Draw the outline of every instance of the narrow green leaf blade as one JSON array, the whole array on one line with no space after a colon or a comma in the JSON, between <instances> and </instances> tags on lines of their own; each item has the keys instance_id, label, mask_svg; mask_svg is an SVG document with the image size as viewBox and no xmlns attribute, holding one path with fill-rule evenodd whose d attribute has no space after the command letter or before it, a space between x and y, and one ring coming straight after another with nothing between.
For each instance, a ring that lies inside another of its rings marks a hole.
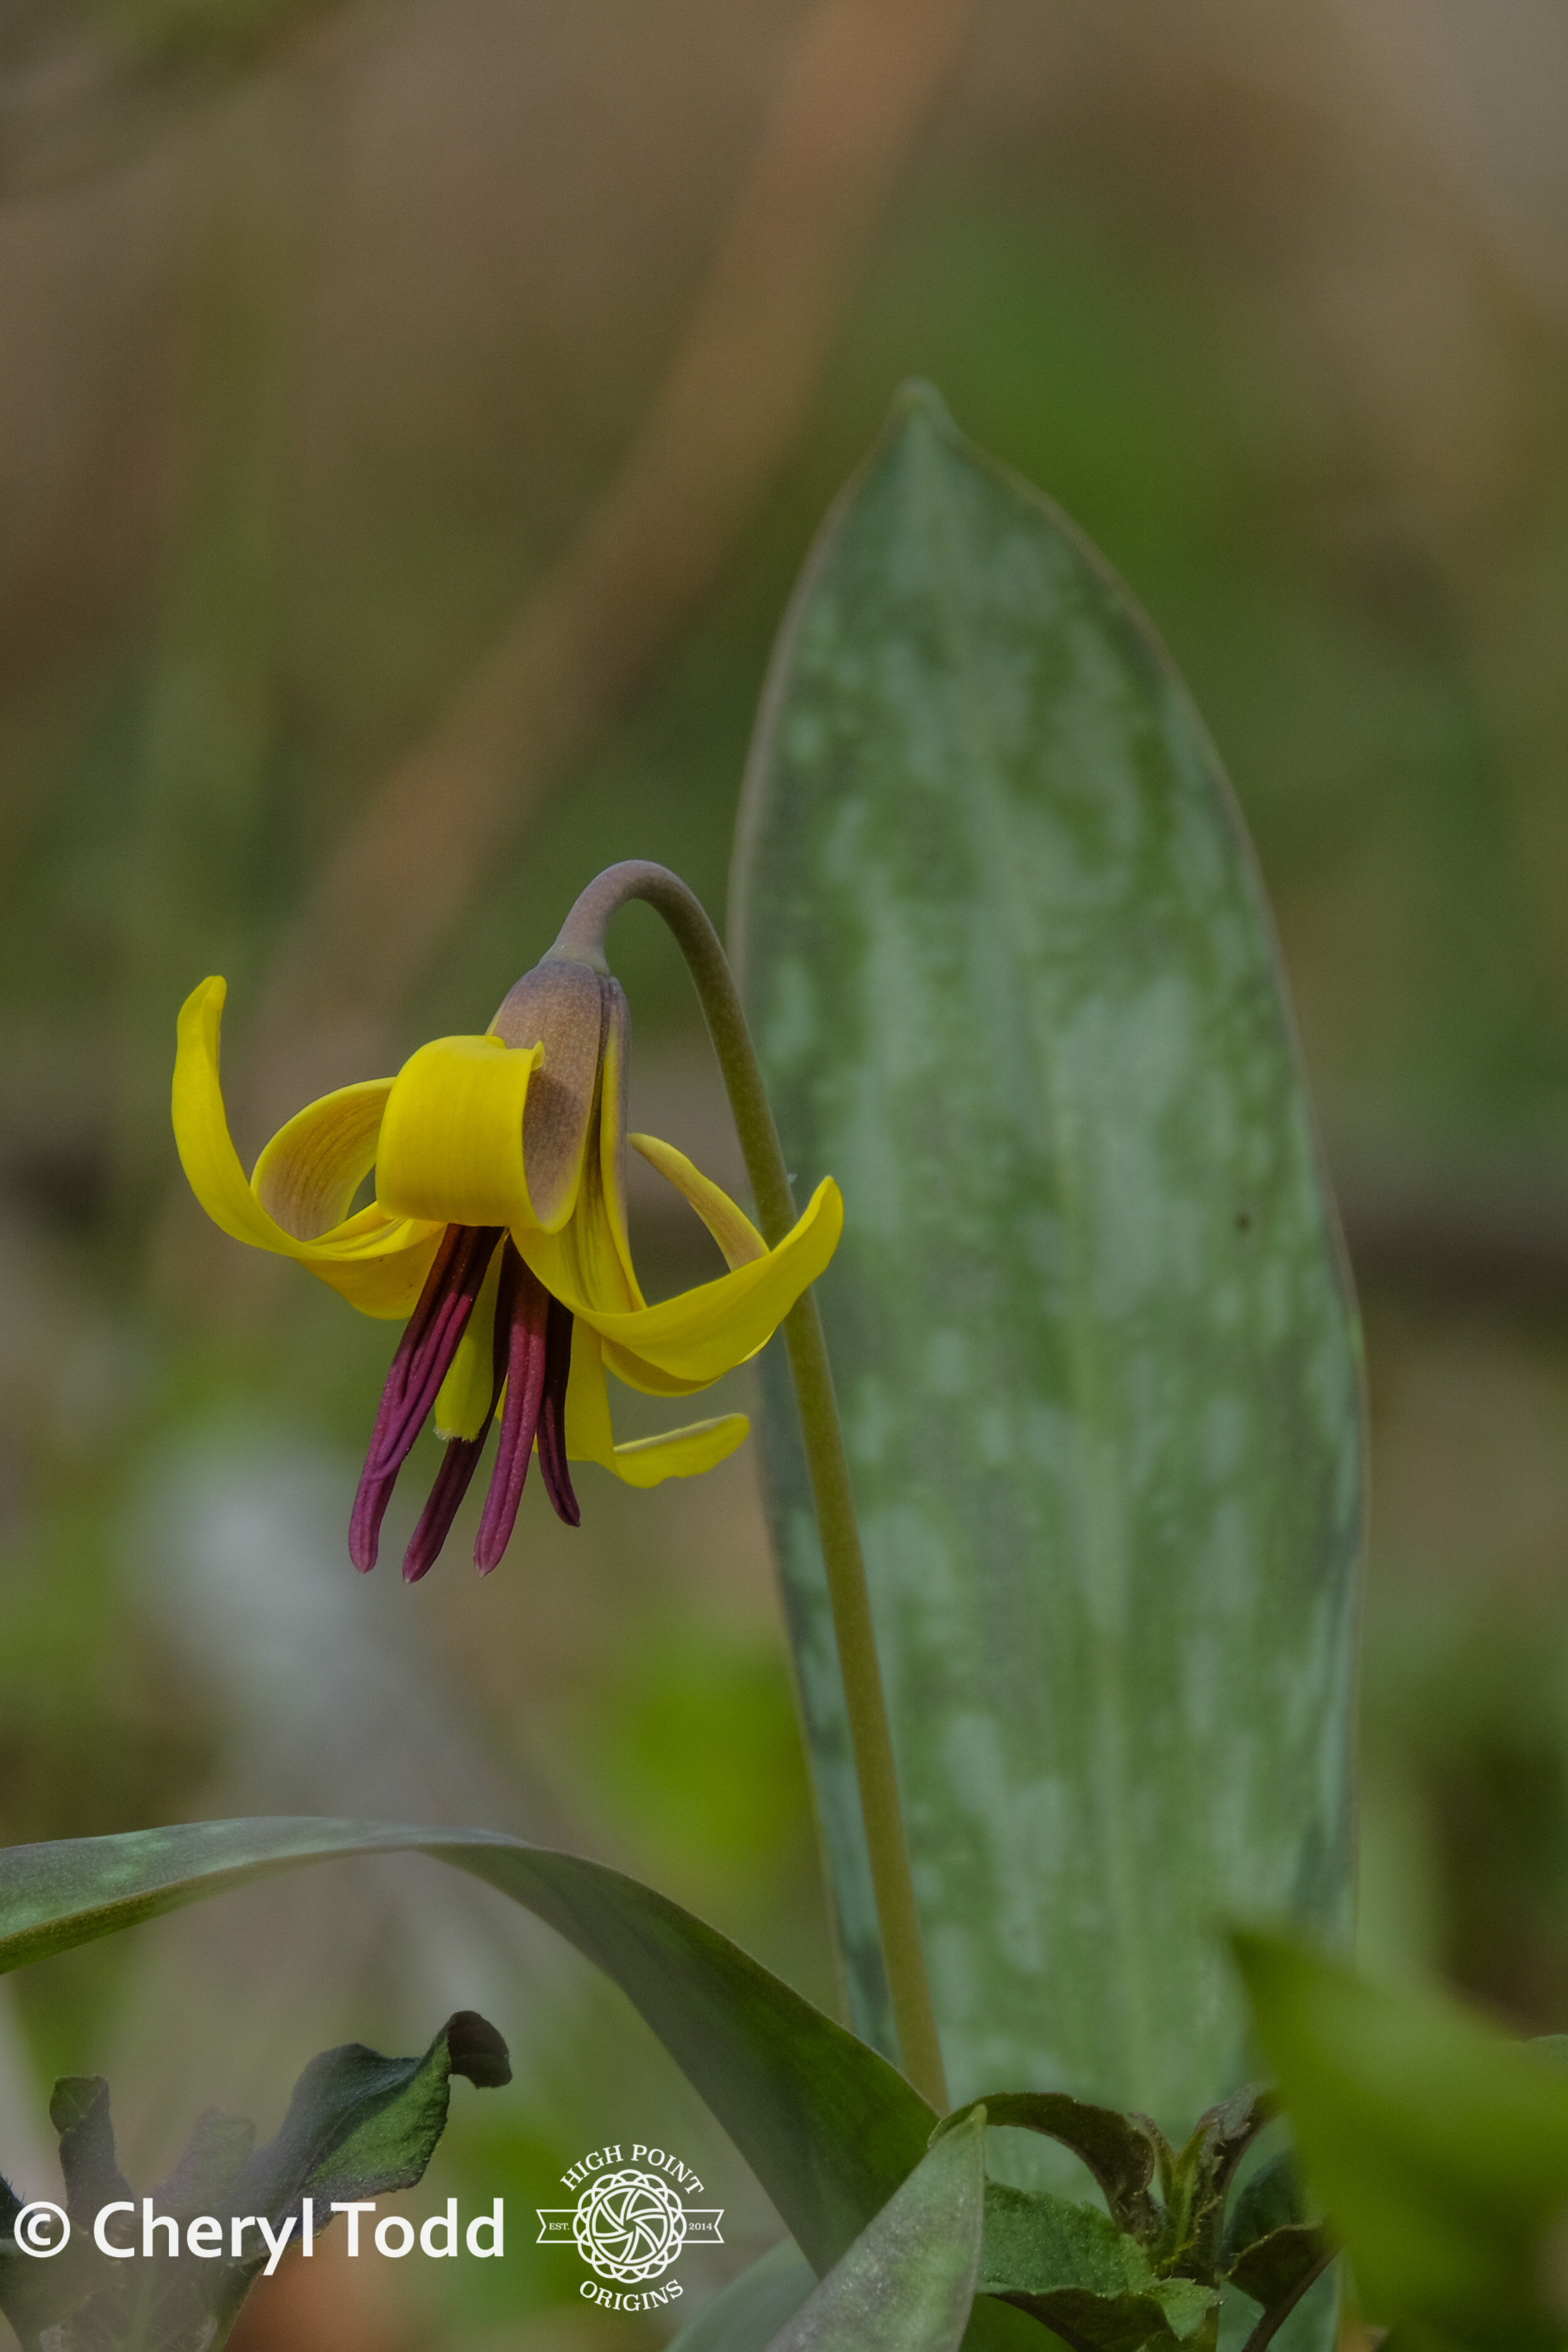
<instances>
[{"instance_id":1,"label":"narrow green leaf blade","mask_svg":"<svg viewBox=\"0 0 1568 2352\"><path fill-rule=\"evenodd\" d=\"M763 2352L816 2287L816 2273L792 2241L784 2240L739 2275L672 2340L667 2352Z\"/></svg>"},{"instance_id":2,"label":"narrow green leaf blade","mask_svg":"<svg viewBox=\"0 0 1568 2352\"><path fill-rule=\"evenodd\" d=\"M1247 2073L1244 2018L1214 1934L1217 1919L1262 1908L1337 1936L1348 1917L1350 1658L1360 1528L1360 1407L1355 1331L1314 1154L1269 919L1247 842L1213 749L1166 656L1121 585L1051 504L964 443L930 394L914 391L827 525L777 651L747 786L733 912L748 1011L790 1166L803 1188L831 1171L846 1195L845 1238L818 1290L844 1414L936 2003L955 2097L1008 2082L1150 2112L1176 2140ZM763 1359L768 1484L860 2030L889 2047L887 2013L819 1552L783 1363Z\"/></svg>"},{"instance_id":3,"label":"narrow green leaf blade","mask_svg":"<svg viewBox=\"0 0 1568 2352\"><path fill-rule=\"evenodd\" d=\"M259 1819L179 1825L124 1835L15 1848L0 1854L0 1971L256 1879L335 1856L418 1850L481 1878L545 1920L622 1988L740 2149L818 2272L831 2266L922 2158L936 2116L887 2063L714 1930L666 1898L605 1866L484 1831L312 1820Z\"/></svg>"},{"instance_id":4,"label":"narrow green leaf blade","mask_svg":"<svg viewBox=\"0 0 1568 2352\"><path fill-rule=\"evenodd\" d=\"M1559 2065L1437 1996L1396 1993L1281 1939L1246 1935L1235 1942L1263 2046L1281 2084L1309 2179L1350 2253L1369 2314L1382 2321L1449 2336L1476 2352L1542 2352L1568 2342L1568 2295L1553 2282L1549 2241L1568 2204L1568 2081Z\"/></svg>"},{"instance_id":5,"label":"narrow green leaf blade","mask_svg":"<svg viewBox=\"0 0 1568 2352\"><path fill-rule=\"evenodd\" d=\"M977 2117L937 2141L903 2186L774 2339L768 2352L958 2352L973 2305L981 2249L985 2183L983 2117Z\"/></svg>"}]
</instances>

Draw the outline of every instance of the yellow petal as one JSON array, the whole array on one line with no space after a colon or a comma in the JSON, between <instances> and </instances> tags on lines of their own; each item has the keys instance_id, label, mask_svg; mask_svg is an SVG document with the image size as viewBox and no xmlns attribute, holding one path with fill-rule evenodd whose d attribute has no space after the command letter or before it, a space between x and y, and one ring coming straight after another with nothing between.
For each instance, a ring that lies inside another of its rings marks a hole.
<instances>
[{"instance_id":1,"label":"yellow petal","mask_svg":"<svg viewBox=\"0 0 1568 2352\"><path fill-rule=\"evenodd\" d=\"M601 1184L596 1192L590 1171L572 1223L553 1243L541 1239L531 1242L531 1259L546 1286L564 1299L582 1301L609 1314L643 1307L623 1242L625 1214L614 1215L606 1172L615 1168L607 1133L600 1153ZM644 1157L682 1192L714 1234L732 1268L767 1257L766 1244L742 1212L682 1153L655 1138L637 1135L630 1139ZM713 1372L687 1378L643 1359L617 1340L605 1340L603 1350L604 1366L628 1385L643 1392L674 1397L692 1394L712 1384ZM606 1097L612 1097L614 1045L607 1050Z\"/></svg>"},{"instance_id":2,"label":"yellow petal","mask_svg":"<svg viewBox=\"0 0 1568 2352\"><path fill-rule=\"evenodd\" d=\"M704 1385L758 1350L798 1298L829 1263L842 1228L842 1204L837 1186L830 1177L819 1186L807 1209L788 1235L764 1257L658 1305L629 1312L609 1312L573 1286L570 1268L550 1238L518 1229L513 1232L519 1250L548 1286L574 1314L652 1373L663 1372Z\"/></svg>"},{"instance_id":3,"label":"yellow petal","mask_svg":"<svg viewBox=\"0 0 1568 2352\"><path fill-rule=\"evenodd\" d=\"M434 1403L434 1419L437 1434L444 1439L476 1439L483 1430L490 1412L494 1378L494 1346L497 1302L504 1247L495 1248L473 1308Z\"/></svg>"},{"instance_id":4,"label":"yellow petal","mask_svg":"<svg viewBox=\"0 0 1568 2352\"><path fill-rule=\"evenodd\" d=\"M267 1143L252 1171L251 1190L259 1202L283 1228L299 1240L312 1240L344 1221L358 1186L373 1167L383 1111L393 1081L384 1080L348 1087L319 1099L291 1118Z\"/></svg>"},{"instance_id":5,"label":"yellow petal","mask_svg":"<svg viewBox=\"0 0 1568 2352\"><path fill-rule=\"evenodd\" d=\"M606 1056L603 1090L596 1109L592 1147L585 1157L576 1207L565 1226L553 1234L513 1226L513 1238L548 1290L578 1311L578 1301L610 1313L634 1314L646 1308L631 1261L619 1177L616 1104L623 1066L612 1045Z\"/></svg>"},{"instance_id":6,"label":"yellow petal","mask_svg":"<svg viewBox=\"0 0 1568 2352\"><path fill-rule=\"evenodd\" d=\"M593 1461L611 1467L614 1444L601 1346L597 1334L580 1321L573 1326L565 1415L567 1452L570 1459Z\"/></svg>"},{"instance_id":7,"label":"yellow petal","mask_svg":"<svg viewBox=\"0 0 1568 2352\"><path fill-rule=\"evenodd\" d=\"M628 1003L619 983L609 978L604 982L604 1022L599 1112L599 1202L586 1202L591 1213L602 1213L621 1275L618 1297L601 1292L605 1306L639 1310L645 1304L632 1261L626 1205L626 1106L630 1024Z\"/></svg>"},{"instance_id":8,"label":"yellow petal","mask_svg":"<svg viewBox=\"0 0 1568 2352\"><path fill-rule=\"evenodd\" d=\"M184 1003L178 1017L178 1045L172 1100L173 1128L180 1159L195 1197L214 1223L237 1240L293 1255L295 1241L274 1223L254 1196L229 1137L219 1082L220 1030L227 983L214 976L204 982Z\"/></svg>"},{"instance_id":9,"label":"yellow petal","mask_svg":"<svg viewBox=\"0 0 1568 2352\"><path fill-rule=\"evenodd\" d=\"M413 1054L394 1080L384 1109L376 1164L378 1202L392 1214L476 1226L528 1224L533 1221L524 1173L523 1120L529 1077L538 1060L540 1048L510 1049L495 1036L458 1036L434 1041Z\"/></svg>"},{"instance_id":10,"label":"yellow petal","mask_svg":"<svg viewBox=\"0 0 1568 2352\"><path fill-rule=\"evenodd\" d=\"M601 1341L605 1368L626 1385L643 1393L674 1398L689 1396L712 1385L711 1378L685 1379L664 1371L646 1363L613 1341Z\"/></svg>"},{"instance_id":11,"label":"yellow petal","mask_svg":"<svg viewBox=\"0 0 1568 2352\"><path fill-rule=\"evenodd\" d=\"M399 1233L413 1236L391 1252L357 1258L349 1255L300 1255L308 1270L349 1301L358 1311L376 1319L402 1319L411 1314L418 1300L444 1231L443 1226L389 1220Z\"/></svg>"},{"instance_id":12,"label":"yellow petal","mask_svg":"<svg viewBox=\"0 0 1568 2352\"><path fill-rule=\"evenodd\" d=\"M440 1227L386 1215L374 1206L324 1234L302 1239L270 1214L246 1180L229 1135L221 1093L219 1061L222 1011L227 989L222 978L210 978L195 989L181 1009L172 1106L176 1142L183 1166L197 1200L221 1229L239 1241L299 1260L369 1314L390 1317L407 1312L417 1297L439 1238ZM334 1164L334 1181L343 1181L357 1147L345 1142L359 1117L332 1110L324 1115L322 1130L337 1136L343 1157ZM309 1112L288 1125L304 1130ZM318 1199L327 1191L324 1175L317 1186ZM258 1165L269 1160L270 1144Z\"/></svg>"},{"instance_id":13,"label":"yellow petal","mask_svg":"<svg viewBox=\"0 0 1568 2352\"><path fill-rule=\"evenodd\" d=\"M567 1446L570 1459L595 1461L624 1483L642 1487L653 1486L669 1476L697 1475L720 1462L744 1440L749 1428L745 1415L732 1414L660 1435L615 1445L598 1335L580 1323L574 1327L566 1412Z\"/></svg>"},{"instance_id":14,"label":"yellow petal","mask_svg":"<svg viewBox=\"0 0 1568 2352\"><path fill-rule=\"evenodd\" d=\"M675 1148L650 1135L633 1134L628 1139L642 1156L682 1193L709 1230L731 1270L766 1256L767 1245L759 1233L733 1201Z\"/></svg>"},{"instance_id":15,"label":"yellow petal","mask_svg":"<svg viewBox=\"0 0 1568 2352\"><path fill-rule=\"evenodd\" d=\"M610 1468L623 1483L639 1487L651 1487L672 1476L687 1476L706 1472L736 1450L748 1433L748 1423L745 1415L732 1414L694 1424L666 1433L616 1445Z\"/></svg>"}]
</instances>

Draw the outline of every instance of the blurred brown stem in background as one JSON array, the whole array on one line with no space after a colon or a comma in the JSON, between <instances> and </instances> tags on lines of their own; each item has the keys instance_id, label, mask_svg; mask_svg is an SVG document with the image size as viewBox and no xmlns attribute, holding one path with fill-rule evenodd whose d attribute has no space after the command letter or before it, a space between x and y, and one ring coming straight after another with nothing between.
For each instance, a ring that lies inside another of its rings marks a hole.
<instances>
[{"instance_id":1,"label":"blurred brown stem in background","mask_svg":"<svg viewBox=\"0 0 1568 2352\"><path fill-rule=\"evenodd\" d=\"M683 342L648 416L588 523L433 730L373 789L302 909L267 989L241 1081L246 1123L260 1133L321 1087L379 1070L390 1057L397 1006L470 897L483 866L644 677L685 617L711 588L805 421L863 259L970 17L973 0L813 0Z\"/></svg>"}]
</instances>

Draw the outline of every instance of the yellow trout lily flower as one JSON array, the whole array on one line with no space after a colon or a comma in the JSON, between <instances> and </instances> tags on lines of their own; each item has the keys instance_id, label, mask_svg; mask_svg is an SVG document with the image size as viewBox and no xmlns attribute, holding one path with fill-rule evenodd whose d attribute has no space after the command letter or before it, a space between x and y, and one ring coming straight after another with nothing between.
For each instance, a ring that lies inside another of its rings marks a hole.
<instances>
[{"instance_id":1,"label":"yellow trout lily flower","mask_svg":"<svg viewBox=\"0 0 1568 2352\"><path fill-rule=\"evenodd\" d=\"M625 1131L626 1000L616 981L583 961L557 953L517 983L486 1034L441 1038L418 1049L396 1077L346 1087L306 1107L271 1138L247 1180L229 1136L218 1074L224 980L204 980L180 1011L172 1104L176 1144L192 1190L213 1221L236 1240L296 1258L369 1316L409 1318L387 1380L350 1521L350 1551L362 1571L375 1564L381 1523L398 1473L427 1416L447 1442L441 1469L403 1562L407 1579L421 1577L438 1556L497 1412L501 1434L474 1557L485 1573L504 1555L533 1452L552 1505L569 1525L580 1520L568 1464L588 1459L639 1487L711 1468L746 1437L747 1420L735 1413L619 1445L613 1439L604 1371L653 1395L685 1397L758 1351L833 1254L843 1219L838 1187L826 1178L794 1226L771 1251L743 1212L673 1146ZM730 1271L674 1298L649 1306L632 1270L624 1207L627 1140L683 1194L715 1237ZM354 1212L355 1193L373 1173L374 1199Z\"/></svg>"}]
</instances>

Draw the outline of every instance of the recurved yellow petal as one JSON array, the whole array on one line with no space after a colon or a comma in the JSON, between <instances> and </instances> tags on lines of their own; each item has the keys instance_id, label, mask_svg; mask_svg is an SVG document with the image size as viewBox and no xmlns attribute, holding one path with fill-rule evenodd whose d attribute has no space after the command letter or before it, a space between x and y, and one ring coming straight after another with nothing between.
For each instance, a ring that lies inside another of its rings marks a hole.
<instances>
[{"instance_id":1,"label":"recurved yellow petal","mask_svg":"<svg viewBox=\"0 0 1568 2352\"><path fill-rule=\"evenodd\" d=\"M264 1149L252 1172L251 1188L256 1199L278 1224L299 1240L312 1240L344 1222L358 1186L373 1167L383 1111L393 1081L366 1082L340 1089L308 1105L278 1130Z\"/></svg>"},{"instance_id":2,"label":"recurved yellow petal","mask_svg":"<svg viewBox=\"0 0 1568 2352\"><path fill-rule=\"evenodd\" d=\"M261 1208L244 1172L227 1129L219 1077L221 1021L227 983L220 977L207 978L182 1006L177 1024L178 1045L172 1098L172 1121L179 1157L194 1195L215 1223L235 1239L288 1255L298 1255L298 1244Z\"/></svg>"},{"instance_id":3,"label":"recurved yellow petal","mask_svg":"<svg viewBox=\"0 0 1568 2352\"><path fill-rule=\"evenodd\" d=\"M760 1234L734 1202L685 1155L666 1142L649 1135L632 1134L627 1139L644 1159L682 1193L711 1233L731 1271L766 1256L768 1247Z\"/></svg>"},{"instance_id":4,"label":"recurved yellow petal","mask_svg":"<svg viewBox=\"0 0 1568 2352\"><path fill-rule=\"evenodd\" d=\"M436 1040L417 1050L397 1075L385 1106L377 1156L377 1197L392 1214L470 1225L526 1225L533 1222L524 1173L523 1119L529 1077L539 1058L540 1048L512 1049L494 1036L458 1036Z\"/></svg>"},{"instance_id":5,"label":"recurved yellow petal","mask_svg":"<svg viewBox=\"0 0 1568 2352\"><path fill-rule=\"evenodd\" d=\"M550 1290L607 1342L647 1370L703 1386L759 1349L799 1297L829 1264L841 1230L843 1204L836 1183L825 1178L789 1234L763 1257L669 1300L632 1312L608 1312L570 1285L570 1269L539 1247L543 1237L520 1230L514 1233L518 1248Z\"/></svg>"},{"instance_id":6,"label":"recurved yellow petal","mask_svg":"<svg viewBox=\"0 0 1568 2352\"><path fill-rule=\"evenodd\" d=\"M440 1234L438 1226L391 1217L374 1207L311 1237L302 1237L269 1213L246 1177L229 1136L221 1092L219 1056L225 982L214 976L195 989L181 1009L172 1106L177 1149L193 1193L216 1224L235 1239L301 1261L369 1315L391 1317L407 1313L418 1296ZM370 1116L367 1089L346 1089L350 1109L331 1108L337 1098L325 1097L317 1152L312 1145L301 1150L299 1165L315 1175L302 1180L295 1200L301 1214L307 1198L329 1198L363 1150L362 1126ZM288 1126L304 1133L317 1105ZM279 1169L291 1165L286 1151L273 1164ZM258 1167L274 1152L269 1144Z\"/></svg>"},{"instance_id":7,"label":"recurved yellow petal","mask_svg":"<svg viewBox=\"0 0 1568 2352\"><path fill-rule=\"evenodd\" d=\"M567 1403L567 1447L571 1459L594 1461L625 1483L643 1488L657 1485L669 1476L695 1475L712 1467L737 1447L749 1431L746 1416L734 1414L618 1445L614 1442L600 1344L596 1333L580 1324L574 1328Z\"/></svg>"}]
</instances>

